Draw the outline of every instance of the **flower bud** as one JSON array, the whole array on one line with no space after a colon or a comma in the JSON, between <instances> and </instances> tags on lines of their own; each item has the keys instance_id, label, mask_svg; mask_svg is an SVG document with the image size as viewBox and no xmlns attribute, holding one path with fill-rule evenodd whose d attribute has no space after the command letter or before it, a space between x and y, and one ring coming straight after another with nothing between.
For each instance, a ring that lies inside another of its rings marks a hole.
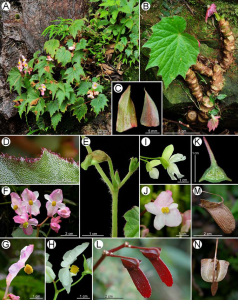
<instances>
[{"instance_id":1,"label":"flower bud","mask_svg":"<svg viewBox=\"0 0 238 300\"><path fill-rule=\"evenodd\" d=\"M81 167L85 170L87 170L89 166L98 164L102 162L107 161L109 160L109 156L104 152L100 150L96 150L86 156L85 160L81 163Z\"/></svg>"},{"instance_id":2,"label":"flower bud","mask_svg":"<svg viewBox=\"0 0 238 300\"><path fill-rule=\"evenodd\" d=\"M120 178L119 173L117 170L115 173L115 179L118 186L119 186L121 182Z\"/></svg>"},{"instance_id":3,"label":"flower bud","mask_svg":"<svg viewBox=\"0 0 238 300\"><path fill-rule=\"evenodd\" d=\"M133 157L132 159L131 157L129 168L129 172L132 173L133 173L138 169L139 165L138 159Z\"/></svg>"}]
</instances>

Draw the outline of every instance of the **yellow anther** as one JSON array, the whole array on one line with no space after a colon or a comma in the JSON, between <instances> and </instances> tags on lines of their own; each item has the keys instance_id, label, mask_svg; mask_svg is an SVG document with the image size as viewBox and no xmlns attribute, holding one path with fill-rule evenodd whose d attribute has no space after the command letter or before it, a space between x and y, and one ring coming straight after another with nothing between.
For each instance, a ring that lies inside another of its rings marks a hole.
<instances>
[{"instance_id":1,"label":"yellow anther","mask_svg":"<svg viewBox=\"0 0 238 300\"><path fill-rule=\"evenodd\" d=\"M33 268L29 265L27 264L24 269L24 270L28 275L33 273Z\"/></svg>"},{"instance_id":2,"label":"yellow anther","mask_svg":"<svg viewBox=\"0 0 238 300\"><path fill-rule=\"evenodd\" d=\"M15 204L13 207L14 210L17 210L18 208L17 204L16 206Z\"/></svg>"},{"instance_id":3,"label":"yellow anther","mask_svg":"<svg viewBox=\"0 0 238 300\"><path fill-rule=\"evenodd\" d=\"M72 265L70 269L70 272L74 274L77 274L79 272L79 268L75 265Z\"/></svg>"},{"instance_id":4,"label":"yellow anther","mask_svg":"<svg viewBox=\"0 0 238 300\"><path fill-rule=\"evenodd\" d=\"M52 201L52 206L56 206L56 201Z\"/></svg>"},{"instance_id":5,"label":"yellow anther","mask_svg":"<svg viewBox=\"0 0 238 300\"><path fill-rule=\"evenodd\" d=\"M29 205L33 205L33 201L31 200L29 200Z\"/></svg>"},{"instance_id":6,"label":"yellow anther","mask_svg":"<svg viewBox=\"0 0 238 300\"><path fill-rule=\"evenodd\" d=\"M169 213L170 211L168 207L165 207L161 208L162 213Z\"/></svg>"},{"instance_id":7,"label":"yellow anther","mask_svg":"<svg viewBox=\"0 0 238 300\"><path fill-rule=\"evenodd\" d=\"M27 228L28 226L28 222L24 222L26 223L23 223L23 228Z\"/></svg>"}]
</instances>

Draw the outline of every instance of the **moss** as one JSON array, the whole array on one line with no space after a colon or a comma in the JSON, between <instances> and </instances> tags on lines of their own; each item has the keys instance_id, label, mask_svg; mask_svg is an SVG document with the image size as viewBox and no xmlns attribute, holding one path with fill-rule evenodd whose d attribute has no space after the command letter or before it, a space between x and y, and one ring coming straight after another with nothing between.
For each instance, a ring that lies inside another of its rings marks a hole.
<instances>
[{"instance_id":1,"label":"moss","mask_svg":"<svg viewBox=\"0 0 238 300\"><path fill-rule=\"evenodd\" d=\"M15 19L19 20L20 19L20 15L18 14L16 14L15 17Z\"/></svg>"}]
</instances>

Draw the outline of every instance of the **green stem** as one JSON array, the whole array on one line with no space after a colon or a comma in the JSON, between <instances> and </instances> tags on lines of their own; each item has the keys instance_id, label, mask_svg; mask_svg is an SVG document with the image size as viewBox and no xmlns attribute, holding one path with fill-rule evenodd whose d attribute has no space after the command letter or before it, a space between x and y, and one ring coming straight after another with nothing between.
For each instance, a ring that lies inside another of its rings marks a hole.
<instances>
[{"instance_id":1,"label":"green stem","mask_svg":"<svg viewBox=\"0 0 238 300\"><path fill-rule=\"evenodd\" d=\"M112 232L111 236L113 237L117 237L118 235L118 203L118 195L119 191L118 189L114 189L112 192Z\"/></svg>"},{"instance_id":2,"label":"green stem","mask_svg":"<svg viewBox=\"0 0 238 300\"><path fill-rule=\"evenodd\" d=\"M80 281L82 280L82 278L86 275L82 275L78 280L71 285L71 287L75 285ZM65 290L65 288L58 290L58 294L59 293Z\"/></svg>"},{"instance_id":3,"label":"green stem","mask_svg":"<svg viewBox=\"0 0 238 300\"><path fill-rule=\"evenodd\" d=\"M151 157L140 156L140 158L151 159L160 159L160 157L151 158Z\"/></svg>"},{"instance_id":4,"label":"green stem","mask_svg":"<svg viewBox=\"0 0 238 300\"><path fill-rule=\"evenodd\" d=\"M101 176L105 182L108 186L110 190L111 192L113 188L113 186L111 182L107 176L104 172L102 168L101 168L99 164L96 164L95 167L96 168L98 172ZM92 150L90 146L86 146L86 148L89 154L92 153ZM82 136L82 139L86 137L84 136Z\"/></svg>"},{"instance_id":5,"label":"green stem","mask_svg":"<svg viewBox=\"0 0 238 300\"><path fill-rule=\"evenodd\" d=\"M121 188L132 175L133 173L132 172L128 172L128 173L125 177L121 182L119 188Z\"/></svg>"},{"instance_id":6,"label":"green stem","mask_svg":"<svg viewBox=\"0 0 238 300\"><path fill-rule=\"evenodd\" d=\"M139 159L147 163L148 162L150 162L144 159L141 158Z\"/></svg>"},{"instance_id":7,"label":"green stem","mask_svg":"<svg viewBox=\"0 0 238 300\"><path fill-rule=\"evenodd\" d=\"M51 230L51 229L50 227L47 233L46 237L48 237ZM58 281L57 279L56 283Z\"/></svg>"},{"instance_id":8,"label":"green stem","mask_svg":"<svg viewBox=\"0 0 238 300\"><path fill-rule=\"evenodd\" d=\"M58 296L59 292L57 288L56 282L54 281L53 281L55 292L55 294L53 300L56 300Z\"/></svg>"},{"instance_id":9,"label":"green stem","mask_svg":"<svg viewBox=\"0 0 238 300\"><path fill-rule=\"evenodd\" d=\"M9 204L11 204L11 202L3 202L5 203L0 203L0 205Z\"/></svg>"},{"instance_id":10,"label":"green stem","mask_svg":"<svg viewBox=\"0 0 238 300\"><path fill-rule=\"evenodd\" d=\"M113 186L116 187L117 185L115 178L113 165L112 162L111 158L109 157L108 163L110 172L110 174Z\"/></svg>"}]
</instances>

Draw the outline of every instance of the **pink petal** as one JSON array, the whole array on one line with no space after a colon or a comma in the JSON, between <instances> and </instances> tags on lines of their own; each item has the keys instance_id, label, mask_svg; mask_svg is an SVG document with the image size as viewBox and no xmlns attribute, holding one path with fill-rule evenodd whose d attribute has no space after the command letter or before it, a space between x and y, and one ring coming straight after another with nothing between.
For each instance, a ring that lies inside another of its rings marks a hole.
<instances>
[{"instance_id":1,"label":"pink petal","mask_svg":"<svg viewBox=\"0 0 238 300\"><path fill-rule=\"evenodd\" d=\"M25 247L21 250L20 258L18 262L11 265L9 269L9 273L6 279L7 285L9 286L11 282L22 268L25 266L25 263L33 251L34 249L34 245L30 245Z\"/></svg>"},{"instance_id":2,"label":"pink petal","mask_svg":"<svg viewBox=\"0 0 238 300\"><path fill-rule=\"evenodd\" d=\"M26 188L26 190L25 188L21 195L23 200L24 201L29 202L29 200L35 201L36 200L36 196L33 192Z\"/></svg>"},{"instance_id":3,"label":"pink petal","mask_svg":"<svg viewBox=\"0 0 238 300\"><path fill-rule=\"evenodd\" d=\"M191 222L191 210L189 210L185 211L182 215L182 223L184 226L186 222L190 220Z\"/></svg>"},{"instance_id":4,"label":"pink petal","mask_svg":"<svg viewBox=\"0 0 238 300\"><path fill-rule=\"evenodd\" d=\"M60 225L56 223L51 223L50 225L51 229L55 231L57 234L60 228Z\"/></svg>"},{"instance_id":5,"label":"pink petal","mask_svg":"<svg viewBox=\"0 0 238 300\"><path fill-rule=\"evenodd\" d=\"M38 220L34 218L30 219L29 218L28 224L30 225L37 226L38 224Z\"/></svg>"},{"instance_id":6,"label":"pink petal","mask_svg":"<svg viewBox=\"0 0 238 300\"><path fill-rule=\"evenodd\" d=\"M161 207L167 207L171 204L173 203L173 198L172 198L170 193L172 192L168 191L170 192L164 191L162 192L161 192L159 196L156 198L155 202L154 202L156 206Z\"/></svg>"},{"instance_id":7,"label":"pink petal","mask_svg":"<svg viewBox=\"0 0 238 300\"><path fill-rule=\"evenodd\" d=\"M31 235L33 232L33 227L31 226L26 227L28 228L23 228L23 232L27 235Z\"/></svg>"},{"instance_id":8,"label":"pink petal","mask_svg":"<svg viewBox=\"0 0 238 300\"><path fill-rule=\"evenodd\" d=\"M50 195L50 199L51 197L52 201L58 202L62 202L63 200L63 194L61 189L58 189L54 190Z\"/></svg>"},{"instance_id":9,"label":"pink petal","mask_svg":"<svg viewBox=\"0 0 238 300\"><path fill-rule=\"evenodd\" d=\"M182 221L182 217L178 209L172 209L168 214L164 214L165 216L165 225L169 227L175 227L180 225Z\"/></svg>"},{"instance_id":10,"label":"pink petal","mask_svg":"<svg viewBox=\"0 0 238 300\"><path fill-rule=\"evenodd\" d=\"M62 218L66 218L70 217L71 212L69 208L67 207L65 207L57 211L58 215L62 217Z\"/></svg>"},{"instance_id":11,"label":"pink petal","mask_svg":"<svg viewBox=\"0 0 238 300\"><path fill-rule=\"evenodd\" d=\"M21 298L18 296L16 296L12 294L8 294L8 297L12 300L18 300Z\"/></svg>"},{"instance_id":12,"label":"pink petal","mask_svg":"<svg viewBox=\"0 0 238 300\"><path fill-rule=\"evenodd\" d=\"M216 11L217 13L216 9L216 5L214 4L215 3L211 4L207 10L205 20L206 24L208 19L208 18L214 14Z\"/></svg>"},{"instance_id":13,"label":"pink petal","mask_svg":"<svg viewBox=\"0 0 238 300\"><path fill-rule=\"evenodd\" d=\"M22 214L21 216L17 216L13 217L14 222L17 223L22 224L28 221L28 214Z\"/></svg>"},{"instance_id":14,"label":"pink petal","mask_svg":"<svg viewBox=\"0 0 238 300\"><path fill-rule=\"evenodd\" d=\"M47 211L47 215L48 217L52 217L57 211L58 210L58 206L56 205L57 206L52 206L51 202L47 202L46 205Z\"/></svg>"},{"instance_id":15,"label":"pink petal","mask_svg":"<svg viewBox=\"0 0 238 300\"><path fill-rule=\"evenodd\" d=\"M22 201L20 197L17 193L13 192L9 195L11 196L11 201L13 205L15 205L20 206L20 205Z\"/></svg>"},{"instance_id":16,"label":"pink petal","mask_svg":"<svg viewBox=\"0 0 238 300\"><path fill-rule=\"evenodd\" d=\"M33 202L33 205L30 205L30 214L31 214L35 216L36 216L40 213L40 209L39 209L41 205L40 201L39 200L35 200L37 201Z\"/></svg>"}]
</instances>

